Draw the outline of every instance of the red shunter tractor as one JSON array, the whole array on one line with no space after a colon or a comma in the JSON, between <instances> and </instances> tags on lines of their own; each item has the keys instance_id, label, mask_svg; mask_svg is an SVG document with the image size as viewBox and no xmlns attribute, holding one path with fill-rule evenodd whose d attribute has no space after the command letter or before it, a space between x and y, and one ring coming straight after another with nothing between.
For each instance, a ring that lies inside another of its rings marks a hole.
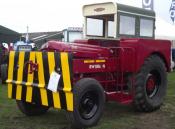
<instances>
[{"instance_id":1,"label":"red shunter tractor","mask_svg":"<svg viewBox=\"0 0 175 129\"><path fill-rule=\"evenodd\" d=\"M155 13L152 11L109 2L97 4L87 5L83 6L84 24L84 35L85 39L81 40L77 40L73 43L66 43L55 41L50 41L43 45L40 51L35 51L27 52L21 51L19 52L11 51L9 55L8 82L8 97L16 100L18 106L21 111L28 116L44 114L51 107L59 109L63 109L67 111L72 127L77 128L84 128L96 125L102 115L104 107L106 101L115 101L122 104L132 104L137 110L145 112L150 112L160 108L166 93L167 85L167 74L170 70L170 51L171 45L170 41L164 40L154 40L155 20Z\"/></svg>"}]
</instances>

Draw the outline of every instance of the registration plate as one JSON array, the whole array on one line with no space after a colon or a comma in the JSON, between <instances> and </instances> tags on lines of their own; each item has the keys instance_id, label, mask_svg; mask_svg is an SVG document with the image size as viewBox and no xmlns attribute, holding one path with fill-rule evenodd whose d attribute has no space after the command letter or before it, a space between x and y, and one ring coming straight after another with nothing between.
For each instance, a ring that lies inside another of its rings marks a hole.
<instances>
[{"instance_id":1,"label":"registration plate","mask_svg":"<svg viewBox=\"0 0 175 129\"><path fill-rule=\"evenodd\" d=\"M18 48L19 51L31 51L32 50L32 46L28 45L19 45Z\"/></svg>"}]
</instances>

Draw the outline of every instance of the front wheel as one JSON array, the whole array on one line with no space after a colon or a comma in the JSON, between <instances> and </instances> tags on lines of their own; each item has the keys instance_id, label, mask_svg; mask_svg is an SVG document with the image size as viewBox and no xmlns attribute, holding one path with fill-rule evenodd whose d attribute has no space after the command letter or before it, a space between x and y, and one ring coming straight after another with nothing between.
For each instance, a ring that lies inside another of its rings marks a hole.
<instances>
[{"instance_id":1,"label":"front wheel","mask_svg":"<svg viewBox=\"0 0 175 129\"><path fill-rule=\"evenodd\" d=\"M73 89L74 97L74 111L72 112L68 112L68 117L71 123L72 128L80 129L96 125L100 118L101 118L103 111L105 101L105 97L103 88L102 87L96 80L88 78L84 78L77 82Z\"/></svg>"},{"instance_id":2,"label":"front wheel","mask_svg":"<svg viewBox=\"0 0 175 129\"><path fill-rule=\"evenodd\" d=\"M135 93L134 104L137 110L146 112L150 112L155 110L159 108L163 102L164 97L165 97L167 86L167 76L166 69L165 65L163 61L159 56L155 55L154 55L145 60L145 61L139 72L136 76L135 83L135 89L136 89Z\"/></svg>"},{"instance_id":3,"label":"front wheel","mask_svg":"<svg viewBox=\"0 0 175 129\"><path fill-rule=\"evenodd\" d=\"M17 105L21 112L28 116L35 116L44 114L48 111L49 107L44 106L40 105L36 105L36 104L29 103L22 101L17 100L16 103L17 101Z\"/></svg>"}]
</instances>

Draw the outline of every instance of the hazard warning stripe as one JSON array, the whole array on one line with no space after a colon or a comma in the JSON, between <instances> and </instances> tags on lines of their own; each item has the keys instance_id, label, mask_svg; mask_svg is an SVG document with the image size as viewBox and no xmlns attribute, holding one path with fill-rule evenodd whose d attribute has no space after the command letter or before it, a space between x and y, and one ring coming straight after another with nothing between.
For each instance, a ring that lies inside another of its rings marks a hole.
<instances>
[{"instance_id":1,"label":"hazard warning stripe","mask_svg":"<svg viewBox=\"0 0 175 129\"><path fill-rule=\"evenodd\" d=\"M34 73L29 73L30 67L32 66L29 66L27 71L28 75L27 76L27 81L26 85L27 87L26 98L26 102L32 102L32 97L33 91L32 93L33 89L32 87L31 87L33 83L34 75ZM34 64L35 62L35 52L30 52L30 56L29 60L33 62Z\"/></svg>"},{"instance_id":2,"label":"hazard warning stripe","mask_svg":"<svg viewBox=\"0 0 175 129\"><path fill-rule=\"evenodd\" d=\"M14 62L15 52L13 51L12 50L9 54L9 65L10 63L8 70L8 81L7 79L8 87L8 98L12 98L12 83L9 81L13 80L13 74Z\"/></svg>"},{"instance_id":3,"label":"hazard warning stripe","mask_svg":"<svg viewBox=\"0 0 175 129\"><path fill-rule=\"evenodd\" d=\"M15 99L16 99L16 95L17 85L15 84L13 84L12 89L12 98Z\"/></svg>"},{"instance_id":4,"label":"hazard warning stripe","mask_svg":"<svg viewBox=\"0 0 175 129\"><path fill-rule=\"evenodd\" d=\"M42 52L42 57L44 62L43 63L44 71L45 85L46 90L47 89L49 80L50 78L49 65L50 59L48 57L48 52ZM49 106L53 106L53 101L52 92L48 90L47 91L47 96L48 104Z\"/></svg>"},{"instance_id":5,"label":"hazard warning stripe","mask_svg":"<svg viewBox=\"0 0 175 129\"><path fill-rule=\"evenodd\" d=\"M39 85L38 85L40 89L41 99L42 105L47 106L48 106L48 103L47 92L45 88L44 90L45 84L44 72L43 63L42 52L37 52L36 54L38 66L39 66L38 71Z\"/></svg>"},{"instance_id":6,"label":"hazard warning stripe","mask_svg":"<svg viewBox=\"0 0 175 129\"><path fill-rule=\"evenodd\" d=\"M17 74L19 65L18 64L19 56L19 52L15 52L14 65L13 76L13 80L17 80ZM16 99L16 94L17 86L15 83L14 86L12 88L12 98Z\"/></svg>"},{"instance_id":7,"label":"hazard warning stripe","mask_svg":"<svg viewBox=\"0 0 175 129\"><path fill-rule=\"evenodd\" d=\"M8 97L13 99L27 101L25 102L40 104L46 106L52 106L55 108L61 109L65 109L71 111L73 111L73 97L71 80L72 66L72 61L71 63L72 57L68 53L64 52L59 53L53 52L24 52L20 51L22 52L10 52L9 57L9 58L8 81L7 79L8 87ZM50 74L54 71L58 72L61 76L61 77L58 84L58 92L53 92L48 90L47 87L50 78ZM35 70L31 73L29 72L32 65L29 64L30 61L34 64L38 64L38 71Z\"/></svg>"},{"instance_id":8,"label":"hazard warning stripe","mask_svg":"<svg viewBox=\"0 0 175 129\"><path fill-rule=\"evenodd\" d=\"M18 65L17 80L16 84L17 84L16 99L17 100L21 100L22 92L22 87L21 83L23 78L23 74L24 60L25 53L24 52L20 52L19 55Z\"/></svg>"},{"instance_id":9,"label":"hazard warning stripe","mask_svg":"<svg viewBox=\"0 0 175 129\"><path fill-rule=\"evenodd\" d=\"M63 78L64 86L63 90L66 91L71 91L71 86L70 73L69 66L68 57L68 53L61 53L61 63Z\"/></svg>"},{"instance_id":10,"label":"hazard warning stripe","mask_svg":"<svg viewBox=\"0 0 175 129\"><path fill-rule=\"evenodd\" d=\"M29 52L25 52L24 60L23 73L22 86L22 95L21 99L24 100L26 100L26 96L27 88L25 85L26 85L27 79L28 75L27 77L28 71L28 67L25 65L27 65L26 62L28 62L30 57L30 53Z\"/></svg>"},{"instance_id":11,"label":"hazard warning stripe","mask_svg":"<svg viewBox=\"0 0 175 129\"><path fill-rule=\"evenodd\" d=\"M57 71L61 76L58 84L59 94L60 100L60 104L62 109L67 109L66 98L65 93L63 91L63 77L62 73L61 64L60 53L54 53L55 65L55 71Z\"/></svg>"},{"instance_id":12,"label":"hazard warning stripe","mask_svg":"<svg viewBox=\"0 0 175 129\"><path fill-rule=\"evenodd\" d=\"M30 53L29 52L25 52L24 64L23 71L23 79L24 85L26 81L27 83L28 73L29 69L28 68L28 64L25 62L28 62L30 58Z\"/></svg>"},{"instance_id":13,"label":"hazard warning stripe","mask_svg":"<svg viewBox=\"0 0 175 129\"><path fill-rule=\"evenodd\" d=\"M72 89L71 86L70 74L69 65L68 57L68 53L62 52L61 55L61 65L62 69L63 81L64 86L63 91L65 91L66 97L67 106L67 110L72 111L73 111L73 93L70 93Z\"/></svg>"},{"instance_id":14,"label":"hazard warning stripe","mask_svg":"<svg viewBox=\"0 0 175 129\"><path fill-rule=\"evenodd\" d=\"M38 87L43 88L45 87L45 83L44 72L43 63L42 52L37 52L36 55L37 63L39 67L38 70L38 75L39 83Z\"/></svg>"},{"instance_id":15,"label":"hazard warning stripe","mask_svg":"<svg viewBox=\"0 0 175 129\"><path fill-rule=\"evenodd\" d=\"M54 53L52 52L48 52L48 61L49 65L48 63L49 67L49 70L50 76L52 72L55 71L55 60ZM59 92L52 92L53 100L53 106L56 108L61 108L60 101L60 97Z\"/></svg>"},{"instance_id":16,"label":"hazard warning stripe","mask_svg":"<svg viewBox=\"0 0 175 129\"><path fill-rule=\"evenodd\" d=\"M21 100L25 100L24 101L26 100L26 96L27 88L25 85L22 85L22 94L21 92L22 96L21 94Z\"/></svg>"},{"instance_id":17,"label":"hazard warning stripe","mask_svg":"<svg viewBox=\"0 0 175 129\"><path fill-rule=\"evenodd\" d=\"M48 52L42 52L42 56L44 63L43 61L44 72L44 76L46 87L47 89L47 85L48 83L50 78L49 69L49 65L50 59L48 57Z\"/></svg>"}]
</instances>

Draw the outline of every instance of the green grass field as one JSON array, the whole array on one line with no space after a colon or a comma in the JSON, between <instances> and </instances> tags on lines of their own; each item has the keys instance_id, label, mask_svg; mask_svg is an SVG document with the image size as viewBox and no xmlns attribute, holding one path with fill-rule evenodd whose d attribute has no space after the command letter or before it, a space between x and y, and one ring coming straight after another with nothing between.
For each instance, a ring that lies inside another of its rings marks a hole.
<instances>
[{"instance_id":1,"label":"green grass field","mask_svg":"<svg viewBox=\"0 0 175 129\"><path fill-rule=\"evenodd\" d=\"M124 106L114 103L107 103L105 109L104 114L99 123L97 126L92 128L93 129L175 129L175 72L168 75L170 76L168 77L169 81L167 95L163 105L162 105L161 109L151 113L141 113L135 112L132 106ZM47 114L41 116L33 117L28 117L21 113L17 108L15 101L7 99L7 88L4 84L4 86L0 86L0 129L67 129L69 124L69 123L66 119L65 111L54 110L54 109L49 110Z\"/></svg>"}]
</instances>

